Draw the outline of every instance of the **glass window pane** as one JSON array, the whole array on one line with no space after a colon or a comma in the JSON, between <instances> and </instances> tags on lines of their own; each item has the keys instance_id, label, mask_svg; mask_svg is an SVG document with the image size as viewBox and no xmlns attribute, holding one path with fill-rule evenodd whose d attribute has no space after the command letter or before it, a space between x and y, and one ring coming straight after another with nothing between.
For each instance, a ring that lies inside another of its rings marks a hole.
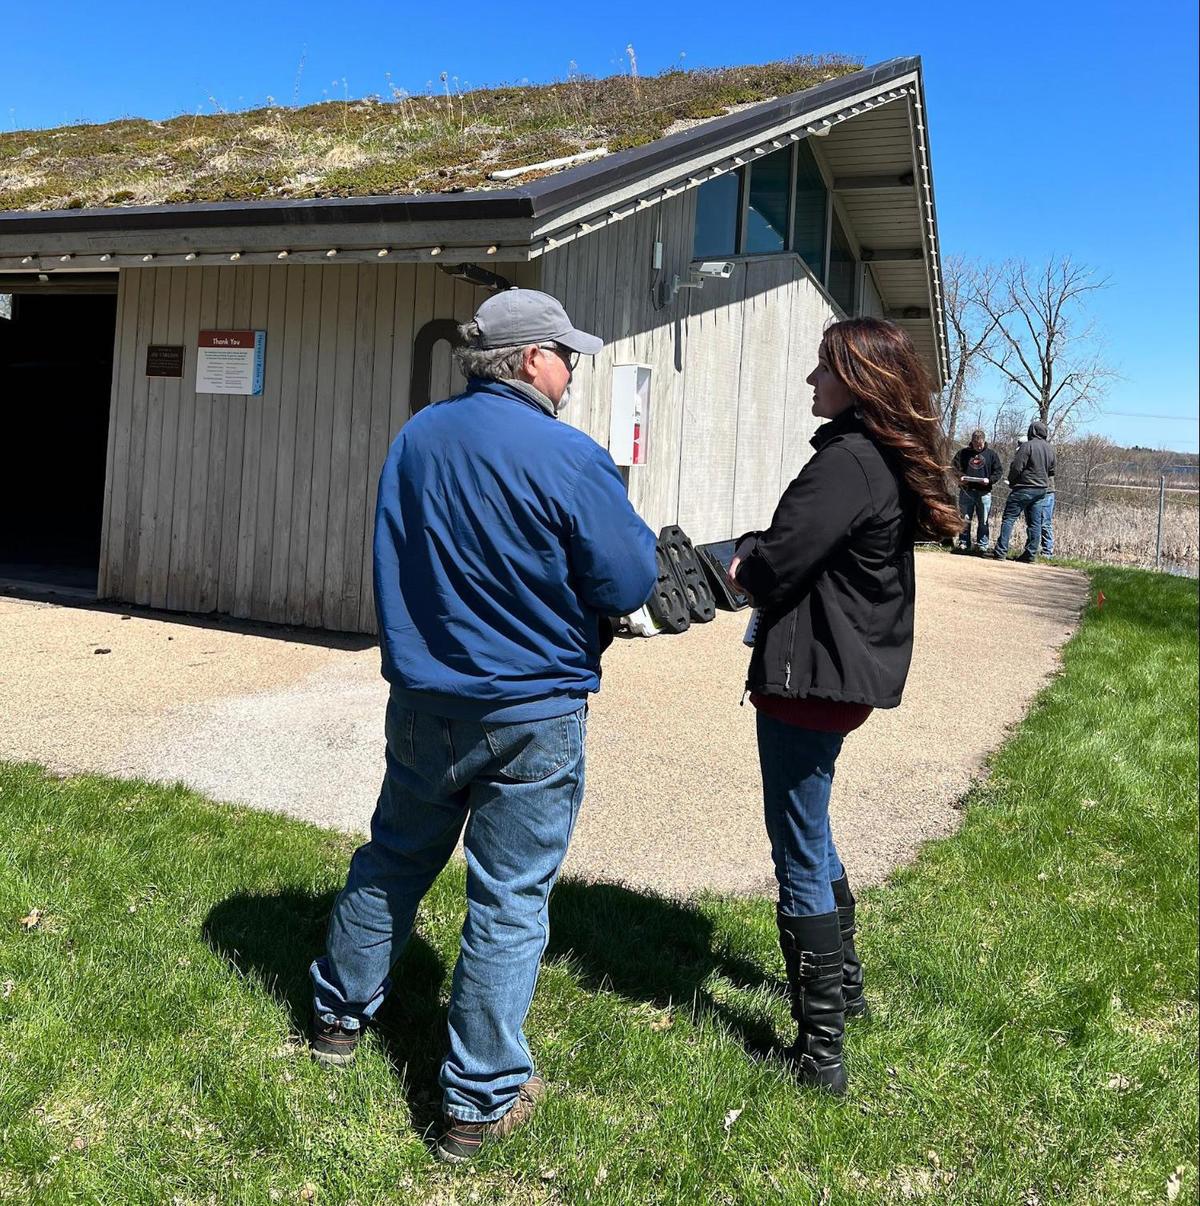
<instances>
[{"instance_id":1,"label":"glass window pane","mask_svg":"<svg viewBox=\"0 0 1200 1206\"><path fill-rule=\"evenodd\" d=\"M693 258L734 255L737 250L737 232L740 207L741 171L725 173L707 181L698 188Z\"/></svg>"},{"instance_id":2,"label":"glass window pane","mask_svg":"<svg viewBox=\"0 0 1200 1206\"><path fill-rule=\"evenodd\" d=\"M757 160L751 165L745 253L773 253L783 251L786 243L790 178L791 147L789 147Z\"/></svg>"},{"instance_id":3,"label":"glass window pane","mask_svg":"<svg viewBox=\"0 0 1200 1206\"><path fill-rule=\"evenodd\" d=\"M849 242L835 212L832 219L831 232L828 291L847 316L854 315L854 291L856 262Z\"/></svg>"},{"instance_id":4,"label":"glass window pane","mask_svg":"<svg viewBox=\"0 0 1200 1206\"><path fill-rule=\"evenodd\" d=\"M796 204L791 249L801 256L809 268L819 280L823 279L824 270L827 193L824 181L812 151L806 140L797 144Z\"/></svg>"}]
</instances>

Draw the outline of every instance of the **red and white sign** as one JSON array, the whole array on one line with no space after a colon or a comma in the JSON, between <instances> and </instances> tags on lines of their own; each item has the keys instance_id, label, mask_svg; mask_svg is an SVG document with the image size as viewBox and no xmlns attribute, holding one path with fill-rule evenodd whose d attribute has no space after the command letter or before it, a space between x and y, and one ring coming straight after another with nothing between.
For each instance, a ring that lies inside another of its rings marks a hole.
<instances>
[{"instance_id":1,"label":"red and white sign","mask_svg":"<svg viewBox=\"0 0 1200 1206\"><path fill-rule=\"evenodd\" d=\"M262 393L265 358L265 331L245 330L204 330L199 333L197 358L196 393L208 393L242 395L256 395Z\"/></svg>"},{"instance_id":2,"label":"red and white sign","mask_svg":"<svg viewBox=\"0 0 1200 1206\"><path fill-rule=\"evenodd\" d=\"M202 348L230 348L253 349L255 345L255 338L256 332L252 330L206 330L200 332L198 346Z\"/></svg>"},{"instance_id":3,"label":"red and white sign","mask_svg":"<svg viewBox=\"0 0 1200 1206\"><path fill-rule=\"evenodd\" d=\"M646 459L646 437L649 420L651 369L643 364L613 365L609 449L614 462L620 466L636 466L644 464Z\"/></svg>"}]
</instances>

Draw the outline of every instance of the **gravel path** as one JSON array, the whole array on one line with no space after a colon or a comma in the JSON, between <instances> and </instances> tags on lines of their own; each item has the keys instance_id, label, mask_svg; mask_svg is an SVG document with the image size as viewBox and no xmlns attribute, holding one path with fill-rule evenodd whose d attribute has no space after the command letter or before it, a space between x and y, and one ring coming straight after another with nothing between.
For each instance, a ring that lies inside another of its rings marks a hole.
<instances>
[{"instance_id":1,"label":"gravel path","mask_svg":"<svg viewBox=\"0 0 1200 1206\"><path fill-rule=\"evenodd\" d=\"M189 622L137 613L0 598L0 759L37 761L63 773L84 770L185 782L210 795L353 831L366 830L382 767L383 685L375 646L349 638L295 640L286 630ZM605 656L604 690L593 700L589 724L589 787L567 866L572 873L685 896L704 890L769 892L773 883L761 815L752 707L739 707L748 652L741 643L747 613L719 613L715 621L675 637L618 641ZM846 741L831 804L835 836L855 883L878 882L929 839L951 833L958 821L955 803L1058 663L1058 649L1073 631L1088 590L1085 575L1056 567L1007 565L930 553L918 555L917 646L903 706L877 714Z\"/></svg>"}]
</instances>

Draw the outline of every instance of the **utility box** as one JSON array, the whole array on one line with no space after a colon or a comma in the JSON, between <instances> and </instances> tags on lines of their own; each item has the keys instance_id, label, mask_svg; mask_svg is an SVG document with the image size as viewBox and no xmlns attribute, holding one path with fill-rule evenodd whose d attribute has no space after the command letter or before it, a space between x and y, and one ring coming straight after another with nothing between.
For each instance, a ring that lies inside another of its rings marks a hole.
<instances>
[{"instance_id":1,"label":"utility box","mask_svg":"<svg viewBox=\"0 0 1200 1206\"><path fill-rule=\"evenodd\" d=\"M614 462L619 466L635 466L645 464L650 399L651 367L643 365L626 364L613 366L609 450Z\"/></svg>"}]
</instances>

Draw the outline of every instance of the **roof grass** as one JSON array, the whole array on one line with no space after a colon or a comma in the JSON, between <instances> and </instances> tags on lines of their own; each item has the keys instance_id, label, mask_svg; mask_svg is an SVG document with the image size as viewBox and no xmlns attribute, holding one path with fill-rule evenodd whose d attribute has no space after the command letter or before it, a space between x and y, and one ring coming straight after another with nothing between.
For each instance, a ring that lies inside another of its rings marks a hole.
<instances>
[{"instance_id":1,"label":"roof grass","mask_svg":"<svg viewBox=\"0 0 1200 1206\"><path fill-rule=\"evenodd\" d=\"M419 194L503 186L489 182L488 173L606 147L612 152L649 143L686 124L722 116L732 109L800 91L861 68L861 64L841 57L803 56L764 64L714 69L672 70L650 77L625 75L596 79L579 76L548 84L459 91L443 73L442 92L410 97L397 89L390 100L374 96L298 107L272 106L240 112L186 115L159 122L140 118L0 134L0 210L43 210L260 199Z\"/></svg>"}]
</instances>

